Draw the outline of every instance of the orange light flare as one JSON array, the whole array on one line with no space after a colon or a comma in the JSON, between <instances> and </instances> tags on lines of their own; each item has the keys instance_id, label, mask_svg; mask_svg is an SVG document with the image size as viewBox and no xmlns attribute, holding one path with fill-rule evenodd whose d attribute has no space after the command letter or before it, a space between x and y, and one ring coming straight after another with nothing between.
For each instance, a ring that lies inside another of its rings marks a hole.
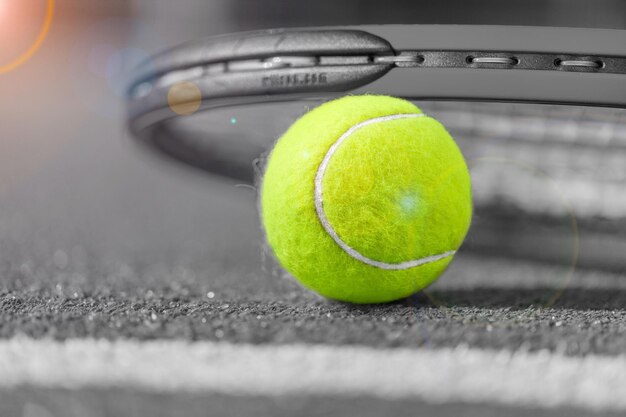
<instances>
[{"instance_id":1,"label":"orange light flare","mask_svg":"<svg viewBox=\"0 0 626 417\"><path fill-rule=\"evenodd\" d=\"M55 6L55 0L0 0L0 74L12 71L30 59L44 43L52 24Z\"/></svg>"}]
</instances>

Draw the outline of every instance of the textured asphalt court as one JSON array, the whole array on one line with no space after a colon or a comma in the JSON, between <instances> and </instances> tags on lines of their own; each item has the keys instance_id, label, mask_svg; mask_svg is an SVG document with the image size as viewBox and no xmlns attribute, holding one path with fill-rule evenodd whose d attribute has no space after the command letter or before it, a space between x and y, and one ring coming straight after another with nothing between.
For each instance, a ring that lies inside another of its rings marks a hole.
<instances>
[{"instance_id":1,"label":"textured asphalt court","mask_svg":"<svg viewBox=\"0 0 626 417\"><path fill-rule=\"evenodd\" d=\"M626 313L622 308L625 297L623 278L618 274L578 270L552 306L544 305L558 293L568 271L561 267L478 256L469 252L461 253L446 275L429 291L396 303L373 306L355 306L324 300L298 286L264 255L263 245L258 245L259 273L208 269L156 268L143 259L143 265L122 265L114 272L89 266L89 258L74 260L55 253L47 271L29 266L32 262L6 269L0 294L0 335L3 339L52 341L105 339L111 341L181 341L270 346L312 345L371 347L382 351L406 348L429 351L454 348L483 350L489 352L547 353L566 358L584 358L590 355L619 359L625 352ZM479 401L447 401L442 404L423 398L387 398L350 394L350 384L338 395L297 393L269 395L211 392L188 392L183 389L165 392L141 387L100 386L96 383L69 387L40 383L4 387L0 396L1 415L47 416L72 415L110 416L123 414L140 416L181 415L439 415L443 416L462 415L611 415L611 411L545 404L519 406ZM537 369L529 368L527 376L516 376L533 384ZM78 359L67 366L85 366ZM99 375L106 375L106 365Z\"/></svg>"}]
</instances>

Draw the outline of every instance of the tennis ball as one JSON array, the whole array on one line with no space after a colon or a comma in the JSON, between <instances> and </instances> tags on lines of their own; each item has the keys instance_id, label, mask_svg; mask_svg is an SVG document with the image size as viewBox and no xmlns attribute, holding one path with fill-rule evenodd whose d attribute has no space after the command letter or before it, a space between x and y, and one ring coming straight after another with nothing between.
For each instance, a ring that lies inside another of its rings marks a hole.
<instances>
[{"instance_id":1,"label":"tennis ball","mask_svg":"<svg viewBox=\"0 0 626 417\"><path fill-rule=\"evenodd\" d=\"M268 242L281 265L305 286L328 298L355 303L381 303L404 298L428 286L446 269L467 233L472 213L470 177L463 156L445 128L410 102L393 97L365 95L344 97L321 105L297 120L277 142L266 164L260 199L261 216Z\"/></svg>"}]
</instances>

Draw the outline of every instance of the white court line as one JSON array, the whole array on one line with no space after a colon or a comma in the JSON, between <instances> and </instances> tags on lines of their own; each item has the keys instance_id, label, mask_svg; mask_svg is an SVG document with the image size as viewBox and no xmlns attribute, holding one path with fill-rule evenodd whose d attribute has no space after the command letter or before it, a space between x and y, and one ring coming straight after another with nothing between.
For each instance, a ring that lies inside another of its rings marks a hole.
<instances>
[{"instance_id":1,"label":"white court line","mask_svg":"<svg viewBox=\"0 0 626 417\"><path fill-rule=\"evenodd\" d=\"M26 385L53 388L99 388L118 387L160 392L177 392L182 391L250 395L313 394L335 396L368 396L384 399L416 398L436 403L447 401L545 407L569 406L595 410L626 410L626 357L589 356L582 358L568 357L547 353L515 353L462 348L437 350L409 349L380 349L344 346L274 345L257 346L207 342L188 343L179 341L101 341L78 339L65 342L12 339L0 341L0 388L10 388Z\"/></svg>"}]
</instances>

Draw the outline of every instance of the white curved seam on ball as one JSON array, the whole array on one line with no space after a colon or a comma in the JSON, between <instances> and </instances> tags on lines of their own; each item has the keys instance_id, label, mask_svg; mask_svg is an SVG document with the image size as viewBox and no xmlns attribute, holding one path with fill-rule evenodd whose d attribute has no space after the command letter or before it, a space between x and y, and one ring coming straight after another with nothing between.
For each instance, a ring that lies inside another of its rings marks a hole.
<instances>
[{"instance_id":1,"label":"white curved seam on ball","mask_svg":"<svg viewBox=\"0 0 626 417\"><path fill-rule=\"evenodd\" d=\"M343 251L353 258L368 265L387 270L403 270L419 266L446 258L455 254L454 250L417 259L398 263L388 263L375 260L365 256L350 246L340 238L330 223L324 210L323 203L323 188L322 184L326 170L330 160L341 144L355 132L364 127L371 124L406 118L429 117L422 113L420 114L398 114L385 116L369 119L352 126L333 143L327 152L319 166L316 174L314 188L314 200L317 216L322 226L330 237L341 247Z\"/></svg>"}]
</instances>

